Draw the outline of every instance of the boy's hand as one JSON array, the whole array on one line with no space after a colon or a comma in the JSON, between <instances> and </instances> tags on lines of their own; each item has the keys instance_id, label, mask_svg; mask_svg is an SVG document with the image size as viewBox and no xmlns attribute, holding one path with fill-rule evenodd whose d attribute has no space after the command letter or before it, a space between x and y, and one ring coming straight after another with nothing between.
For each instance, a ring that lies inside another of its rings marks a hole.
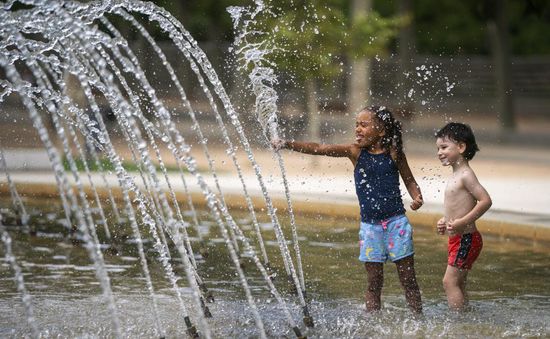
<instances>
[{"instance_id":1,"label":"boy's hand","mask_svg":"<svg viewBox=\"0 0 550 339\"><path fill-rule=\"evenodd\" d=\"M286 141L282 139L276 138L272 140L271 141L271 146L273 147L274 151L278 151L286 147Z\"/></svg>"},{"instance_id":2,"label":"boy's hand","mask_svg":"<svg viewBox=\"0 0 550 339\"><path fill-rule=\"evenodd\" d=\"M442 217L437 223L437 230L438 234L442 235L446 233L445 232L447 228L447 224L444 217Z\"/></svg>"},{"instance_id":3,"label":"boy's hand","mask_svg":"<svg viewBox=\"0 0 550 339\"><path fill-rule=\"evenodd\" d=\"M414 198L410 205L410 207L412 210L416 210L420 208L423 204L423 199L421 195L419 195L415 198Z\"/></svg>"},{"instance_id":4,"label":"boy's hand","mask_svg":"<svg viewBox=\"0 0 550 339\"><path fill-rule=\"evenodd\" d=\"M446 228L450 235L461 234L466 226L468 225L464 223L459 219L454 219L452 220L447 222L447 226Z\"/></svg>"}]
</instances>

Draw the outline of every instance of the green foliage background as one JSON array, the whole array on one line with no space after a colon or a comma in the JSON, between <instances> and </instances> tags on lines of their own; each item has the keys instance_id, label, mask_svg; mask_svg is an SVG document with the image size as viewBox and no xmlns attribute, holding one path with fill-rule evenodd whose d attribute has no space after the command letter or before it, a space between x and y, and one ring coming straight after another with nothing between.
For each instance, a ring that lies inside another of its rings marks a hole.
<instances>
[{"instance_id":1,"label":"green foliage background","mask_svg":"<svg viewBox=\"0 0 550 339\"><path fill-rule=\"evenodd\" d=\"M488 54L489 50L486 23L492 16L493 0L413 0L413 16L410 21L415 27L417 49L420 54L441 54L445 55L462 54ZM250 6L254 4L252 0L192 0L188 1L156 0L156 4L165 8L178 18L198 41L232 41L233 35L231 20L225 9L229 6ZM519 55L550 54L550 0L507 0L507 11L509 23L512 54ZM350 0L266 0L285 13L284 19L290 21L311 15L309 8L314 8L320 13L333 12L328 21L320 23L325 35L323 39L329 40L341 30L346 30L347 26L342 24L350 21ZM390 18L395 16L400 0L373 0L374 16ZM316 41L310 37L311 42ZM312 25L313 21L307 23Z\"/></svg>"}]
</instances>

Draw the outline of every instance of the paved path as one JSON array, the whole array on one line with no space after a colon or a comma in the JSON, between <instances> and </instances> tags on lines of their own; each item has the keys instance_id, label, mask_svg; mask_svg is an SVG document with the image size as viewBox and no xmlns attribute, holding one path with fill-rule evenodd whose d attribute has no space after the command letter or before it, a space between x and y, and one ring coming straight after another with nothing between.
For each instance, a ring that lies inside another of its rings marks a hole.
<instances>
[{"instance_id":1,"label":"paved path","mask_svg":"<svg viewBox=\"0 0 550 339\"><path fill-rule=\"evenodd\" d=\"M492 208L484 218L519 224L528 224L550 227L550 158L540 151L527 152L503 147L491 146L471 162L482 183L494 199ZM283 157L287 166L290 191L293 200L314 203L330 203L357 206L351 165L347 159L339 159L309 156L285 151ZM415 151L409 153L409 162L422 190L426 203L421 211L441 214L445 179L450 169L442 167L431 153L426 151L429 145L412 145ZM7 149L5 154L13 178L16 182L37 183L54 183L47 156L43 150L20 149L12 150ZM284 189L276 163L270 153L259 152L254 155L260 165L269 192L272 196L284 198ZM228 171L222 165L222 170L218 175L224 194L242 195L242 187L236 172ZM253 196L261 196L261 190L256 177L245 161L243 167L247 189ZM183 189L178 175L170 173L170 180L177 189ZM188 176L187 180L195 191L200 192L195 179ZM213 177L205 173L205 178L214 192ZM223 151L213 151L213 159L222 157ZM410 199L406 193L403 197L407 206ZM239 159L247 159L240 153ZM318 161L312 168L312 160ZM517 161L517 156L525 160ZM115 177L109 179L116 183ZM406 191L402 186L402 193Z\"/></svg>"}]
</instances>

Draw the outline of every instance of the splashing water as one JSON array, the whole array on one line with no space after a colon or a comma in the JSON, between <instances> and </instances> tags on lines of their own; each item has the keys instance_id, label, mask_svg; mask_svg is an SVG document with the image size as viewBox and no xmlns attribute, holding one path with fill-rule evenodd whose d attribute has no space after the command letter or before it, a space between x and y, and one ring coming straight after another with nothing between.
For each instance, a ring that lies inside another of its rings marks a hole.
<instances>
[{"instance_id":1,"label":"splashing water","mask_svg":"<svg viewBox=\"0 0 550 339\"><path fill-rule=\"evenodd\" d=\"M273 87L278 82L274 70L275 65L269 61L269 55L278 47L274 46L269 47L267 40L256 43L251 43L246 39L251 35L258 37L266 33L250 29L250 25L254 23L257 15L262 12L269 12L262 0L256 0L254 10L240 7L229 7L228 11L233 19L235 31L240 32L235 39L235 46L237 46L237 53L243 61L242 69L252 68L249 75L253 92L256 98L255 106L256 116L262 127L263 134L267 142L278 139L279 137L277 121L277 102L278 96ZM289 213L297 265L295 270L289 254L287 254L286 266L289 279L293 279L296 286L299 286L298 293L303 310L305 322L313 327L305 297L305 282L303 271L296 224L284 162L279 152L275 152L281 173Z\"/></svg>"},{"instance_id":2,"label":"splashing water","mask_svg":"<svg viewBox=\"0 0 550 339\"><path fill-rule=\"evenodd\" d=\"M0 66L4 76L0 83L0 104L8 104L11 97L18 97L38 133L49 159L65 217L66 237L82 240L93 265L112 324L108 336L123 337L126 330L119 319L119 309L103 251L126 224L130 227L151 304L155 336L166 336L159 319L159 294L151 279L151 261L143 243L152 239L156 257L179 303L179 313L189 335L211 337L210 312L204 301L210 298L188 232L188 224L176 193L173 176L167 172L167 158L177 166L197 236L201 239L200 224L194 205L189 180L195 181L224 239L248 305L247 311L253 315L256 331L254 336L266 337L266 329L242 266L243 252L252 257L267 286L286 314L286 322L298 337L302 335L289 307L271 280L269 263L255 213L237 157L237 147L243 148L254 170L269 213L288 275L292 276L305 315L307 311L304 295L305 287L295 224L286 182L287 199L292 218L292 232L297 265L296 269L266 186L239 118L206 55L181 24L166 11L150 3L138 1L98 1L82 4L73 1L17 1L25 5L25 9L15 9L16 0L6 3L0 14L1 49ZM195 75L198 85L216 118L217 126L242 185L242 192L254 224L263 262L259 259L253 246L230 212L200 121L187 95L182 81L162 50L138 18L147 17L148 24L156 24L169 38ZM178 105L192 119L193 127L208 163L208 173L214 180L214 189L208 184L191 153L192 145L187 142L149 78L141 60L113 22L113 17L133 27L151 47L178 92ZM267 138L277 138L275 76L272 68L260 66L264 52L254 47L240 48L245 64L255 63L250 78L256 101L257 116ZM28 322L35 336L40 330L32 313L31 301L20 272L11 252L6 252L7 257L16 273L18 288L26 305ZM16 211L25 224L28 217L2 155L2 166L5 171ZM170 247L174 247L183 266L190 297L183 296L178 274L174 270ZM226 115L237 133L236 142L229 135L222 113ZM116 127L107 124L102 113L106 106L116 120ZM137 168L135 175L127 171L124 160L128 156ZM128 145L124 152L113 141L113 133ZM104 160L114 171L114 179L102 170ZM2 237L9 250L10 239L2 228ZM108 198L109 210L103 205L101 190ZM92 164L101 170L99 174L92 173ZM114 214L114 222L106 216L110 213ZM261 2L257 2L259 11L263 9ZM282 158L277 154L283 171Z\"/></svg>"}]
</instances>

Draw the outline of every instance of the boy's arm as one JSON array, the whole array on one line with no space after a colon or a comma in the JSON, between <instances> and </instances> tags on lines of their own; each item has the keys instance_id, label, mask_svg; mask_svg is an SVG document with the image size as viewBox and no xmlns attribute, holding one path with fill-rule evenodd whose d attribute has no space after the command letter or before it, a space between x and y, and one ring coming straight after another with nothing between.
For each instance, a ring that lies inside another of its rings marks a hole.
<instances>
[{"instance_id":1,"label":"boy's arm","mask_svg":"<svg viewBox=\"0 0 550 339\"><path fill-rule=\"evenodd\" d=\"M477 202L473 209L462 217L454 220L451 223L455 229L457 228L459 229L473 223L483 215L492 205L492 201L488 193L485 189L479 182L474 172L470 170L463 175L462 180L464 187L473 197Z\"/></svg>"},{"instance_id":2,"label":"boy's arm","mask_svg":"<svg viewBox=\"0 0 550 339\"><path fill-rule=\"evenodd\" d=\"M419 187L416 181L408 164L405 154L401 152L401 154L395 157L397 159L396 163L401 176L403 180L408 192L413 200L410 205L412 210L416 210L420 208L423 204L423 200L421 192Z\"/></svg>"}]
</instances>

